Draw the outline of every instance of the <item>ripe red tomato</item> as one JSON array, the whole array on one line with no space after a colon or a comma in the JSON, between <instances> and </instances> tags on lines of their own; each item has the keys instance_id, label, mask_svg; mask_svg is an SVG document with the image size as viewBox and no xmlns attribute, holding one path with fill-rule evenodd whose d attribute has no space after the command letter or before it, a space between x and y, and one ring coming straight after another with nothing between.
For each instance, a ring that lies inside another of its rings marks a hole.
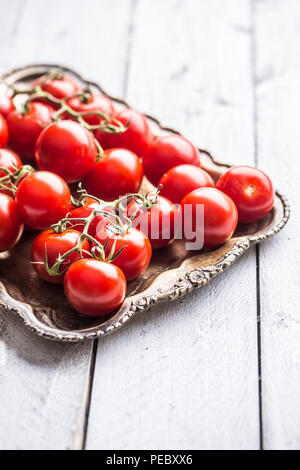
<instances>
[{"instance_id":1,"label":"ripe red tomato","mask_svg":"<svg viewBox=\"0 0 300 470\"><path fill-rule=\"evenodd\" d=\"M106 208L99 205L94 199L90 198L86 198L83 206L74 208L70 211L69 218L80 218L80 219L89 217L93 211L95 209L99 208L113 215L114 211L112 208ZM89 227L88 232L89 235L94 236L99 231L103 229L111 220L100 214L95 216ZM84 223L80 222L72 222L73 228L80 232L82 232L84 228Z\"/></svg>"},{"instance_id":2,"label":"ripe red tomato","mask_svg":"<svg viewBox=\"0 0 300 470\"><path fill-rule=\"evenodd\" d=\"M274 189L271 181L265 173L255 168L248 166L237 166L231 168L218 179L217 188L230 196L235 203L237 207L239 219L240 222L249 223L257 221L261 219L269 213L273 207L275 195Z\"/></svg>"},{"instance_id":3,"label":"ripe red tomato","mask_svg":"<svg viewBox=\"0 0 300 470\"><path fill-rule=\"evenodd\" d=\"M9 250L13 248L17 243L21 237L24 227L23 223L20 218L17 207L15 202L12 198L5 194L0 194L0 252L4 252Z\"/></svg>"},{"instance_id":4,"label":"ripe red tomato","mask_svg":"<svg viewBox=\"0 0 300 470\"><path fill-rule=\"evenodd\" d=\"M233 234L237 225L238 219L237 209L233 201L225 194L215 188L205 187L193 191L184 197L181 204L184 228L184 235L189 239L194 239L204 234L203 247L208 248L215 248L225 243ZM204 209L203 219L200 226L197 216L197 208ZM194 233L194 238L190 237Z\"/></svg>"},{"instance_id":5,"label":"ripe red tomato","mask_svg":"<svg viewBox=\"0 0 300 470\"><path fill-rule=\"evenodd\" d=\"M0 147L5 147L7 144L9 135L7 122L6 121L2 115L1 113L0 116Z\"/></svg>"},{"instance_id":6,"label":"ripe red tomato","mask_svg":"<svg viewBox=\"0 0 300 470\"><path fill-rule=\"evenodd\" d=\"M154 139L148 149L143 156L144 171L146 176L153 185L157 186L161 177L170 169L178 165L185 164L200 166L200 159L199 152L194 145L183 137L175 134L172 134Z\"/></svg>"},{"instance_id":7,"label":"ripe red tomato","mask_svg":"<svg viewBox=\"0 0 300 470\"><path fill-rule=\"evenodd\" d=\"M162 196L158 196L157 201L150 209L140 205L136 201L132 201L128 206L127 211L127 216L131 217L135 215L133 222L133 227L137 228L145 233L150 241L152 249L158 249L166 246L173 242L177 231L178 215L178 211L175 205L170 201Z\"/></svg>"},{"instance_id":8,"label":"ripe red tomato","mask_svg":"<svg viewBox=\"0 0 300 470\"><path fill-rule=\"evenodd\" d=\"M106 315L117 309L122 303L126 294L126 280L122 271L116 266L110 263L94 259L81 259L76 262L70 267L65 276L64 285L65 294L72 307L80 313L89 316L93 316L97 317Z\"/></svg>"},{"instance_id":9,"label":"ripe red tomato","mask_svg":"<svg viewBox=\"0 0 300 470\"><path fill-rule=\"evenodd\" d=\"M109 229L109 225L96 234L95 238L103 245L107 242L105 253L106 257L109 256L115 242L115 249L114 253L117 254L122 249L124 250L111 262L120 268L128 281L136 278L146 270L150 262L152 254L151 244L145 234L139 230L132 228L122 234L113 234Z\"/></svg>"},{"instance_id":10,"label":"ripe red tomato","mask_svg":"<svg viewBox=\"0 0 300 470\"><path fill-rule=\"evenodd\" d=\"M0 114L6 119L11 111L14 109L14 105L13 100L9 97L5 95L0 95Z\"/></svg>"},{"instance_id":11,"label":"ripe red tomato","mask_svg":"<svg viewBox=\"0 0 300 470\"><path fill-rule=\"evenodd\" d=\"M120 148L113 148L105 151L103 157L97 163L87 177L85 181L85 186L88 193L106 201L112 201L123 195L130 193L136 193L140 188L143 176L143 168L141 163L137 156L132 152L128 150Z\"/></svg>"},{"instance_id":12,"label":"ripe red tomato","mask_svg":"<svg viewBox=\"0 0 300 470\"><path fill-rule=\"evenodd\" d=\"M37 139L45 127L49 125L51 121L53 113L53 108L45 104L34 102L29 103L29 112L24 115L15 110L10 113L7 120L10 135L9 140L9 145L23 158L29 160L34 160L34 151Z\"/></svg>"},{"instance_id":13,"label":"ripe red tomato","mask_svg":"<svg viewBox=\"0 0 300 470\"><path fill-rule=\"evenodd\" d=\"M115 110L112 102L109 98L102 94L98 93L94 94L89 94L87 101L80 97L74 97L67 101L68 106L70 106L74 111L79 112L90 112L101 111L108 116L113 116ZM99 116L91 114L83 117L86 122L91 125L99 125L103 118Z\"/></svg>"},{"instance_id":14,"label":"ripe red tomato","mask_svg":"<svg viewBox=\"0 0 300 470\"><path fill-rule=\"evenodd\" d=\"M76 93L80 91L80 86L71 76L67 75L61 75L61 78L52 78L44 79L47 77L42 76L33 83L33 88L37 85L41 85L42 90L50 94L58 99L63 99Z\"/></svg>"},{"instance_id":15,"label":"ripe red tomato","mask_svg":"<svg viewBox=\"0 0 300 470\"><path fill-rule=\"evenodd\" d=\"M0 149L0 168L4 168L14 173L16 168L17 169L21 168L22 164L21 160L20 159L17 154L12 151L8 149ZM6 173L0 169L0 178L7 175L6 174Z\"/></svg>"},{"instance_id":16,"label":"ripe red tomato","mask_svg":"<svg viewBox=\"0 0 300 470\"><path fill-rule=\"evenodd\" d=\"M47 261L50 268L54 265L59 255L62 256L77 245L80 239L81 233L75 230L70 229L60 233L56 233L52 230L48 230L40 233L35 239L31 248L31 261L36 272L45 281L56 284L62 284L65 276L64 270L72 266L70 265L79 259L79 253L75 252L69 255L63 263L60 270L62 274L55 276L50 275L45 268L46 259L45 255L47 251ZM90 246L88 241L84 240L82 247L83 250L89 251ZM88 254L83 251L82 254L83 258L87 258Z\"/></svg>"},{"instance_id":17,"label":"ripe red tomato","mask_svg":"<svg viewBox=\"0 0 300 470\"><path fill-rule=\"evenodd\" d=\"M6 149L0 149L0 168L4 168L10 171L10 172L15 173L16 169L20 169L22 165L22 163L18 156L13 151ZM1 186L0 188L0 193L11 195L13 193L10 191L5 189L1 189ZM7 175L4 171L0 169L0 179L6 176ZM11 186L8 183L7 186Z\"/></svg>"},{"instance_id":18,"label":"ripe red tomato","mask_svg":"<svg viewBox=\"0 0 300 470\"><path fill-rule=\"evenodd\" d=\"M211 176L205 171L200 168L193 165L183 164L172 168L165 173L159 181L159 185L162 185L160 192L160 195L165 197L175 203L180 203L184 196L192 191L201 187L214 187L215 185Z\"/></svg>"},{"instance_id":19,"label":"ripe red tomato","mask_svg":"<svg viewBox=\"0 0 300 470\"><path fill-rule=\"evenodd\" d=\"M56 174L44 171L38 171L31 174L21 181L16 192L15 199L22 220L30 227L36 229L44 229L48 228L53 224L65 217L70 208L71 202L71 197L69 188L65 181Z\"/></svg>"},{"instance_id":20,"label":"ripe red tomato","mask_svg":"<svg viewBox=\"0 0 300 470\"><path fill-rule=\"evenodd\" d=\"M78 181L83 178L88 174L95 164L97 156L97 149L92 134L78 123L70 120L54 122L42 132L37 142L35 155L38 166L41 170L51 171L57 174L69 183Z\"/></svg>"},{"instance_id":21,"label":"ripe red tomato","mask_svg":"<svg viewBox=\"0 0 300 470\"><path fill-rule=\"evenodd\" d=\"M119 147L128 149L135 153L138 157L142 157L153 138L151 130L147 120L144 115L132 109L126 108L117 114L112 122L114 125L118 119L125 127L129 123L128 129L124 132L120 134L111 134L100 130L96 131L95 135L101 146L105 149Z\"/></svg>"}]
</instances>

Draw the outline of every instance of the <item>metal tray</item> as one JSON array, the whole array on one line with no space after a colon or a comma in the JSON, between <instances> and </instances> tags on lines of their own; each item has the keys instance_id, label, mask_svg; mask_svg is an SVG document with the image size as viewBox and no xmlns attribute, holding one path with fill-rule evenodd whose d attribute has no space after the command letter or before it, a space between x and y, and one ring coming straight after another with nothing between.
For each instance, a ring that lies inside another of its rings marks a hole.
<instances>
[{"instance_id":1,"label":"metal tray","mask_svg":"<svg viewBox=\"0 0 300 470\"><path fill-rule=\"evenodd\" d=\"M39 335L50 340L73 342L97 338L113 332L127 323L132 317L158 303L177 299L192 290L201 287L228 268L253 245L273 236L282 229L288 220L290 212L288 202L280 193L276 192L275 206L271 213L256 224L240 224L231 240L216 250L196 253L186 252L182 241L177 241L168 248L154 253L150 266L142 276L128 284L128 291L126 299L118 311L106 318L90 318L79 315L69 305L64 296L62 287L48 284L39 279L29 262L30 246L36 233L25 233L20 243L9 253L0 253L0 309L4 312L12 312L20 316L26 326ZM84 85L99 90L111 98L119 106L129 106L126 102L109 95L96 83L85 80L74 71L57 65L31 65L14 70L1 76L0 93L4 83L18 83L18 86L24 86L51 69L64 69ZM206 150L200 149L202 165L215 179L231 165L217 162ZM157 119L147 115L155 133L178 132L162 125ZM145 185L149 184L146 180Z\"/></svg>"}]
</instances>

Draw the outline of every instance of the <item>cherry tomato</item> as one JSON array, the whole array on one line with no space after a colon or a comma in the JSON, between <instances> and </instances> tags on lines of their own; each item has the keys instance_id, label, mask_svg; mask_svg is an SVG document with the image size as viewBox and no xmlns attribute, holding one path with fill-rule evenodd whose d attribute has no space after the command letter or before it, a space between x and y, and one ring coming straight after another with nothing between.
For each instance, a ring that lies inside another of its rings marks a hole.
<instances>
[{"instance_id":1,"label":"cherry tomato","mask_svg":"<svg viewBox=\"0 0 300 470\"><path fill-rule=\"evenodd\" d=\"M106 208L99 205L98 202L91 198L87 198L85 201L83 206L75 208L70 211L69 218L86 218L91 215L94 209L99 208L113 215L114 211L112 208ZM104 228L111 221L101 214L100 214L95 216L91 223L89 227L88 232L91 236L95 236L96 233ZM75 221L71 223L77 231L82 232L84 228L84 224L81 222L75 222Z\"/></svg>"},{"instance_id":2,"label":"cherry tomato","mask_svg":"<svg viewBox=\"0 0 300 470\"><path fill-rule=\"evenodd\" d=\"M214 187L215 185L211 176L205 171L200 168L193 165L184 164L172 168L165 173L159 181L159 185L162 185L160 192L160 195L165 197L175 203L180 203L184 196L190 192L201 187Z\"/></svg>"},{"instance_id":3,"label":"cherry tomato","mask_svg":"<svg viewBox=\"0 0 300 470\"><path fill-rule=\"evenodd\" d=\"M0 252L4 252L9 250L13 248L17 243L21 237L24 227L23 223L20 218L17 207L15 202L12 198L5 194L0 194Z\"/></svg>"},{"instance_id":4,"label":"cherry tomato","mask_svg":"<svg viewBox=\"0 0 300 470\"><path fill-rule=\"evenodd\" d=\"M188 164L200 166L200 161L199 152L195 146L187 140L181 136L173 134L154 139L148 149L143 156L144 171L146 176L153 185L157 186L161 177L170 169L181 164Z\"/></svg>"},{"instance_id":5,"label":"cherry tomato","mask_svg":"<svg viewBox=\"0 0 300 470\"><path fill-rule=\"evenodd\" d=\"M78 123L70 120L54 122L42 132L36 144L36 160L40 169L54 172L60 176L69 183L78 181L83 178L88 174L95 164L97 156L97 149L92 134Z\"/></svg>"},{"instance_id":6,"label":"cherry tomato","mask_svg":"<svg viewBox=\"0 0 300 470\"><path fill-rule=\"evenodd\" d=\"M88 193L106 201L112 201L123 195L130 193L136 193L140 188L143 176L143 168L141 163L137 156L132 152L128 150L119 148L105 150L103 157L97 163L85 180L85 186Z\"/></svg>"},{"instance_id":7,"label":"cherry tomato","mask_svg":"<svg viewBox=\"0 0 300 470\"><path fill-rule=\"evenodd\" d=\"M71 197L69 188L65 181L56 174L44 171L38 171L31 174L21 181L16 192L15 199L22 220L30 227L36 229L44 229L48 228L53 224L65 217L70 208L71 201Z\"/></svg>"},{"instance_id":8,"label":"cherry tomato","mask_svg":"<svg viewBox=\"0 0 300 470\"><path fill-rule=\"evenodd\" d=\"M47 253L47 261L50 268L54 265L59 255L63 256L67 252L76 246L80 239L81 233L75 230L70 229L60 233L56 233L52 230L48 230L40 233L35 239L31 248L31 261L36 272L45 281L56 284L62 284L65 276L65 270L69 268L80 257L78 252L71 253L62 264L60 271L62 275L53 276L48 273L45 266L46 260L46 251ZM89 251L90 246L88 241L84 240L82 247L82 250ZM85 258L89 257L89 255L83 251L81 255Z\"/></svg>"},{"instance_id":9,"label":"cherry tomato","mask_svg":"<svg viewBox=\"0 0 300 470\"><path fill-rule=\"evenodd\" d=\"M132 201L128 206L127 211L127 216L131 217L135 215L133 222L133 227L137 228L145 233L149 239L152 247L152 249L158 249L164 247L173 242L177 231L178 215L178 210L174 204L163 196L158 196L157 201L149 210L143 206L139 205L136 201Z\"/></svg>"},{"instance_id":10,"label":"cherry tomato","mask_svg":"<svg viewBox=\"0 0 300 470\"><path fill-rule=\"evenodd\" d=\"M4 177L7 175L1 168L4 168L8 170L13 173L15 173L16 169L20 169L22 165L22 163L18 156L13 151L6 149L0 149L0 180L3 176ZM1 189L1 186L0 189L0 193L9 194L7 195L12 195L12 191L8 189ZM9 184L6 186L10 186Z\"/></svg>"},{"instance_id":11,"label":"cherry tomato","mask_svg":"<svg viewBox=\"0 0 300 470\"><path fill-rule=\"evenodd\" d=\"M103 94L98 93L96 94L89 94L86 102L82 97L74 97L67 101L67 103L74 111L79 112L88 112L101 111L108 116L112 116L115 112L113 104L111 100ZM86 122L91 125L98 125L104 119L100 116L91 114L83 117Z\"/></svg>"},{"instance_id":12,"label":"cherry tomato","mask_svg":"<svg viewBox=\"0 0 300 470\"><path fill-rule=\"evenodd\" d=\"M5 147L7 144L9 135L8 126L6 121L2 115L1 113L0 116L0 147Z\"/></svg>"},{"instance_id":13,"label":"cherry tomato","mask_svg":"<svg viewBox=\"0 0 300 470\"><path fill-rule=\"evenodd\" d=\"M11 148L17 152L23 158L29 160L34 160L34 151L37 139L45 127L49 125L51 121L53 113L53 108L45 104L34 102L29 103L29 112L24 115L15 110L10 113L7 120L10 135L9 142Z\"/></svg>"},{"instance_id":14,"label":"cherry tomato","mask_svg":"<svg viewBox=\"0 0 300 470\"><path fill-rule=\"evenodd\" d=\"M16 168L17 169L21 168L22 164L22 163L20 159L17 154L12 151L8 149L0 149L0 168L4 168L14 173ZM0 169L0 178L6 175L6 173Z\"/></svg>"},{"instance_id":15,"label":"cherry tomato","mask_svg":"<svg viewBox=\"0 0 300 470\"><path fill-rule=\"evenodd\" d=\"M201 236L201 231L204 236L203 247L208 248L215 248L225 243L233 234L237 225L238 217L237 210L235 205L231 198L217 189L209 187L205 187L193 191L184 197L181 203L184 226L184 235L186 236L187 232L197 234L194 236ZM203 209L203 225L199 226L197 218L197 208Z\"/></svg>"},{"instance_id":16,"label":"cherry tomato","mask_svg":"<svg viewBox=\"0 0 300 470\"><path fill-rule=\"evenodd\" d=\"M13 100L9 97L5 95L0 95L0 114L6 119L11 111L14 109L14 105Z\"/></svg>"},{"instance_id":17,"label":"cherry tomato","mask_svg":"<svg viewBox=\"0 0 300 470\"><path fill-rule=\"evenodd\" d=\"M237 207L239 219L240 222L249 223L257 221L266 216L271 210L273 208L275 195L274 189L271 181L265 173L258 169L248 166L237 166L230 169L220 177L217 183L217 188L230 196L235 203Z\"/></svg>"},{"instance_id":18,"label":"cherry tomato","mask_svg":"<svg viewBox=\"0 0 300 470\"><path fill-rule=\"evenodd\" d=\"M126 279L122 271L116 265L95 259L81 259L76 262L70 267L65 276L64 285L65 294L72 307L80 313L89 316L99 317L110 313L117 309L122 303L126 294Z\"/></svg>"},{"instance_id":19,"label":"cherry tomato","mask_svg":"<svg viewBox=\"0 0 300 470\"><path fill-rule=\"evenodd\" d=\"M113 234L109 229L109 225L96 234L95 238L103 245L107 242L105 253L107 257L110 253L115 242L115 248L114 253L117 254L122 248L123 250L112 262L122 270L127 280L132 280L136 278L146 270L150 262L152 254L151 244L145 234L139 230L132 228L122 234Z\"/></svg>"},{"instance_id":20,"label":"cherry tomato","mask_svg":"<svg viewBox=\"0 0 300 470\"><path fill-rule=\"evenodd\" d=\"M38 79L33 83L33 88L37 85L41 85L41 89L58 99L63 99L67 97L75 94L80 91L80 86L70 75L65 75L60 78L47 78L43 76Z\"/></svg>"},{"instance_id":21,"label":"cherry tomato","mask_svg":"<svg viewBox=\"0 0 300 470\"><path fill-rule=\"evenodd\" d=\"M112 134L99 130L94 133L96 137L104 149L119 147L128 149L135 153L138 157L142 157L153 138L151 130L147 120L144 115L132 109L126 108L120 112L115 116L115 120L118 120L126 126L129 121L129 126L127 130L120 134ZM116 124L114 120L111 123Z\"/></svg>"}]
</instances>

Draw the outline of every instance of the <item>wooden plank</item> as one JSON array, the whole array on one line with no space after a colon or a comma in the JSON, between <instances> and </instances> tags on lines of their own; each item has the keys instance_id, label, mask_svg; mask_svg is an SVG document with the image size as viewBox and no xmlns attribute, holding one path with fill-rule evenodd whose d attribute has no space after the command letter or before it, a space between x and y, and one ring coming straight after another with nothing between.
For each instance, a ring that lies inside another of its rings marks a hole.
<instances>
[{"instance_id":1,"label":"wooden plank","mask_svg":"<svg viewBox=\"0 0 300 470\"><path fill-rule=\"evenodd\" d=\"M81 448L84 440L85 410L90 384L90 363L92 359L92 343L73 345L61 345L47 342L26 331L17 319L1 314L0 319L0 394L1 398L0 415L0 449L54 449ZM68 0L63 2L56 0L49 1L21 1L0 2L1 27L0 32L1 42L7 44L1 57L0 71L27 63L48 62L67 64L90 76L100 80L114 93L121 93L123 83L122 78L126 60L128 28L131 0L119 2L99 2L95 0ZM2 18L13 18L16 23L6 22ZM112 21L114 26L113 35L111 28Z\"/></svg>"},{"instance_id":2,"label":"wooden plank","mask_svg":"<svg viewBox=\"0 0 300 470\"><path fill-rule=\"evenodd\" d=\"M255 250L249 253L232 269L209 285L177 302L158 307L132 321L128 327L99 342L89 420L87 449L254 449L259 447L259 428L256 311ZM128 99L138 108L158 116L166 123L178 127L196 143L211 150L218 159L231 162L254 164L253 114L253 98L251 76L251 25L250 2L237 2L233 0L201 2L196 0L181 2L169 0L148 2L144 0L136 3L134 15L131 57L129 64Z\"/></svg>"},{"instance_id":3,"label":"wooden plank","mask_svg":"<svg viewBox=\"0 0 300 470\"><path fill-rule=\"evenodd\" d=\"M254 19L255 48L256 52L257 118L258 166L270 174L276 186L288 196L292 207L292 217L285 230L271 241L261 247L260 254L261 321L262 335L262 374L264 446L268 449L300 449L300 397L299 393L300 375L300 351L299 340L300 334L299 299L300 270L297 262L300 256L299 240L300 232L299 214L300 210L299 189L300 172L299 168L300 138L299 128L300 80L299 46L300 38L300 5L298 0L287 0L283 2L255 2Z\"/></svg>"}]
</instances>

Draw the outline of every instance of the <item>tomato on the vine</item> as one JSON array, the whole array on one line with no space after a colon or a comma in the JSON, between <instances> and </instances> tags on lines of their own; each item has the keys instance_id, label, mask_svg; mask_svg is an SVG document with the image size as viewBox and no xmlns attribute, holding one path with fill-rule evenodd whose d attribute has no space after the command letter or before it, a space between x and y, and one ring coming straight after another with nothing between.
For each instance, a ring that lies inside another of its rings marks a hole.
<instances>
[{"instance_id":1,"label":"tomato on the vine","mask_svg":"<svg viewBox=\"0 0 300 470\"><path fill-rule=\"evenodd\" d=\"M148 266L150 262L152 254L152 249L149 240L143 232L134 228L130 228L123 233L118 234L111 231L109 225L95 235L95 239L103 245L106 243L105 254L107 258L115 245L114 253L116 254L122 249L121 253L111 262L120 268L128 281L136 278L144 272Z\"/></svg>"},{"instance_id":2,"label":"tomato on the vine","mask_svg":"<svg viewBox=\"0 0 300 470\"><path fill-rule=\"evenodd\" d=\"M0 95L0 114L6 119L11 111L14 109L14 104L12 98L9 97L5 95Z\"/></svg>"},{"instance_id":3,"label":"tomato on the vine","mask_svg":"<svg viewBox=\"0 0 300 470\"><path fill-rule=\"evenodd\" d=\"M199 152L194 145L182 136L174 134L168 135L154 139L143 156L144 171L146 176L153 185L157 186L161 177L170 169L178 165L185 164L189 164L197 166L201 166Z\"/></svg>"},{"instance_id":4,"label":"tomato on the vine","mask_svg":"<svg viewBox=\"0 0 300 470\"><path fill-rule=\"evenodd\" d=\"M73 208L69 213L68 218L73 219L81 219L89 217L95 209L100 209L110 214L114 214L114 210L109 207L104 207L100 206L98 202L91 198L86 198L82 206ZM88 229L88 234L94 237L96 233L104 228L109 222L108 218L101 214L97 214L93 219ZM84 223L81 221L72 221L72 227L78 231L82 232L84 228ZM112 217L112 221L114 220Z\"/></svg>"},{"instance_id":5,"label":"tomato on the vine","mask_svg":"<svg viewBox=\"0 0 300 470\"><path fill-rule=\"evenodd\" d=\"M22 164L21 160L20 159L16 153L8 149L1 148L0 151L0 178L6 175L5 171L1 170L1 168L4 168L14 173L16 169L17 169L21 168Z\"/></svg>"},{"instance_id":6,"label":"tomato on the vine","mask_svg":"<svg viewBox=\"0 0 300 470\"><path fill-rule=\"evenodd\" d=\"M31 248L31 261L36 272L45 281L56 284L62 284L65 276L65 271L76 261L80 258L79 252L75 251L66 258L61 265L59 272L61 274L53 276L47 272L46 265L50 268L54 265L58 257L62 256L70 250L77 246L80 240L81 233L75 230L69 229L57 234L51 229L40 233L35 239ZM88 253L90 246L86 238L82 245L82 257L85 258L89 257Z\"/></svg>"},{"instance_id":7,"label":"tomato on the vine","mask_svg":"<svg viewBox=\"0 0 300 470\"><path fill-rule=\"evenodd\" d=\"M97 317L106 315L117 309L122 303L125 297L127 288L126 283L126 279L120 268L113 264L107 262L94 259L82 259L75 262L68 270L65 276L64 283L65 294L72 307L80 313L84 315Z\"/></svg>"},{"instance_id":8,"label":"tomato on the vine","mask_svg":"<svg viewBox=\"0 0 300 470\"><path fill-rule=\"evenodd\" d=\"M50 171L56 173L69 183L78 181L86 176L92 169L95 164L97 156L97 148L92 134L77 122L68 120L51 123L41 134L37 142L35 154L38 167L42 170Z\"/></svg>"},{"instance_id":9,"label":"tomato on the vine","mask_svg":"<svg viewBox=\"0 0 300 470\"><path fill-rule=\"evenodd\" d=\"M236 207L231 198L217 189L210 187L204 187L193 191L186 195L181 202L183 226L183 233L186 238L193 240L197 237L203 240L203 248L215 248L225 243L232 235L236 228L238 220L238 215ZM197 210L202 211L203 217L200 226L197 214Z\"/></svg>"},{"instance_id":10,"label":"tomato on the vine","mask_svg":"<svg viewBox=\"0 0 300 470\"><path fill-rule=\"evenodd\" d=\"M9 135L8 126L6 121L4 117L0 113L0 147L5 147L7 144Z\"/></svg>"},{"instance_id":11,"label":"tomato on the vine","mask_svg":"<svg viewBox=\"0 0 300 470\"><path fill-rule=\"evenodd\" d=\"M256 222L264 217L273 209L275 193L271 180L264 172L256 168L248 166L236 166L231 168L222 175L220 177L217 183L217 188L230 196L237 206L239 221L246 223Z\"/></svg>"},{"instance_id":12,"label":"tomato on the vine","mask_svg":"<svg viewBox=\"0 0 300 470\"><path fill-rule=\"evenodd\" d=\"M192 191L201 187L214 187L215 185L213 179L207 172L200 168L193 165L183 164L172 168L165 173L159 181L159 185L161 185L160 194L175 203L180 203L184 196Z\"/></svg>"},{"instance_id":13,"label":"tomato on the vine","mask_svg":"<svg viewBox=\"0 0 300 470\"><path fill-rule=\"evenodd\" d=\"M115 111L111 99L104 95L99 93L88 93L90 94L83 93L82 96L74 97L67 101L67 105L77 112L94 112L101 111L109 117L113 115ZM88 124L93 125L99 125L104 118L96 114L89 114L82 117Z\"/></svg>"},{"instance_id":14,"label":"tomato on the vine","mask_svg":"<svg viewBox=\"0 0 300 470\"><path fill-rule=\"evenodd\" d=\"M8 175L5 171L1 170L1 168L5 169L12 173L16 173L14 172L22 167L22 163L17 154L10 150L1 148L0 151L0 179ZM5 184L5 188L0 188L0 193L9 194L7 195L12 195L12 191L8 190L12 186L9 184ZM7 186L8 189L6 189Z\"/></svg>"},{"instance_id":15,"label":"tomato on the vine","mask_svg":"<svg viewBox=\"0 0 300 470\"><path fill-rule=\"evenodd\" d=\"M64 75L58 72L56 77L51 77L47 78L47 76L43 76L39 78L33 83L33 87L40 85L42 90L50 94L54 97L58 99L63 99L75 94L80 91L80 87L78 83L69 75Z\"/></svg>"},{"instance_id":16,"label":"tomato on the vine","mask_svg":"<svg viewBox=\"0 0 300 470\"><path fill-rule=\"evenodd\" d=\"M133 109L126 108L116 114L111 123L117 125L117 121L121 122L123 125L128 127L125 131L119 134L113 134L102 131L104 130L99 130L95 132L95 136L103 148L106 149L118 147L130 150L140 157L144 154L153 138L153 135L147 120L144 115Z\"/></svg>"},{"instance_id":17,"label":"tomato on the vine","mask_svg":"<svg viewBox=\"0 0 300 470\"><path fill-rule=\"evenodd\" d=\"M7 251L13 248L18 242L23 232L24 226L19 214L15 201L12 198L5 194L0 194L0 253Z\"/></svg>"},{"instance_id":18,"label":"tomato on the vine","mask_svg":"<svg viewBox=\"0 0 300 470\"><path fill-rule=\"evenodd\" d=\"M69 188L66 182L56 174L44 171L38 171L29 175L21 181L16 192L15 199L22 220L30 227L36 229L44 229L48 228L53 224L65 217L70 208L71 202L71 196Z\"/></svg>"},{"instance_id":19,"label":"tomato on the vine","mask_svg":"<svg viewBox=\"0 0 300 470\"><path fill-rule=\"evenodd\" d=\"M178 216L178 210L174 204L163 196L158 196L156 201L150 209L140 204L134 200L127 206L127 217L131 218L134 217L132 223L134 227L144 232L150 241L152 249L158 249L166 246L173 242L177 232Z\"/></svg>"},{"instance_id":20,"label":"tomato on the vine","mask_svg":"<svg viewBox=\"0 0 300 470\"><path fill-rule=\"evenodd\" d=\"M7 121L9 132L9 144L13 150L14 150L23 158L29 160L34 160L34 153L36 142L43 129L51 123L52 116L54 111L53 108L45 104L37 102L30 102L28 111L25 115L14 109L9 115Z\"/></svg>"},{"instance_id":21,"label":"tomato on the vine","mask_svg":"<svg viewBox=\"0 0 300 470\"><path fill-rule=\"evenodd\" d=\"M142 164L138 157L131 151L121 148L112 148L104 151L104 155L96 164L85 180L85 186L88 193L106 201L112 201L123 195L130 193L136 193L140 188L143 176L143 169Z\"/></svg>"}]
</instances>

